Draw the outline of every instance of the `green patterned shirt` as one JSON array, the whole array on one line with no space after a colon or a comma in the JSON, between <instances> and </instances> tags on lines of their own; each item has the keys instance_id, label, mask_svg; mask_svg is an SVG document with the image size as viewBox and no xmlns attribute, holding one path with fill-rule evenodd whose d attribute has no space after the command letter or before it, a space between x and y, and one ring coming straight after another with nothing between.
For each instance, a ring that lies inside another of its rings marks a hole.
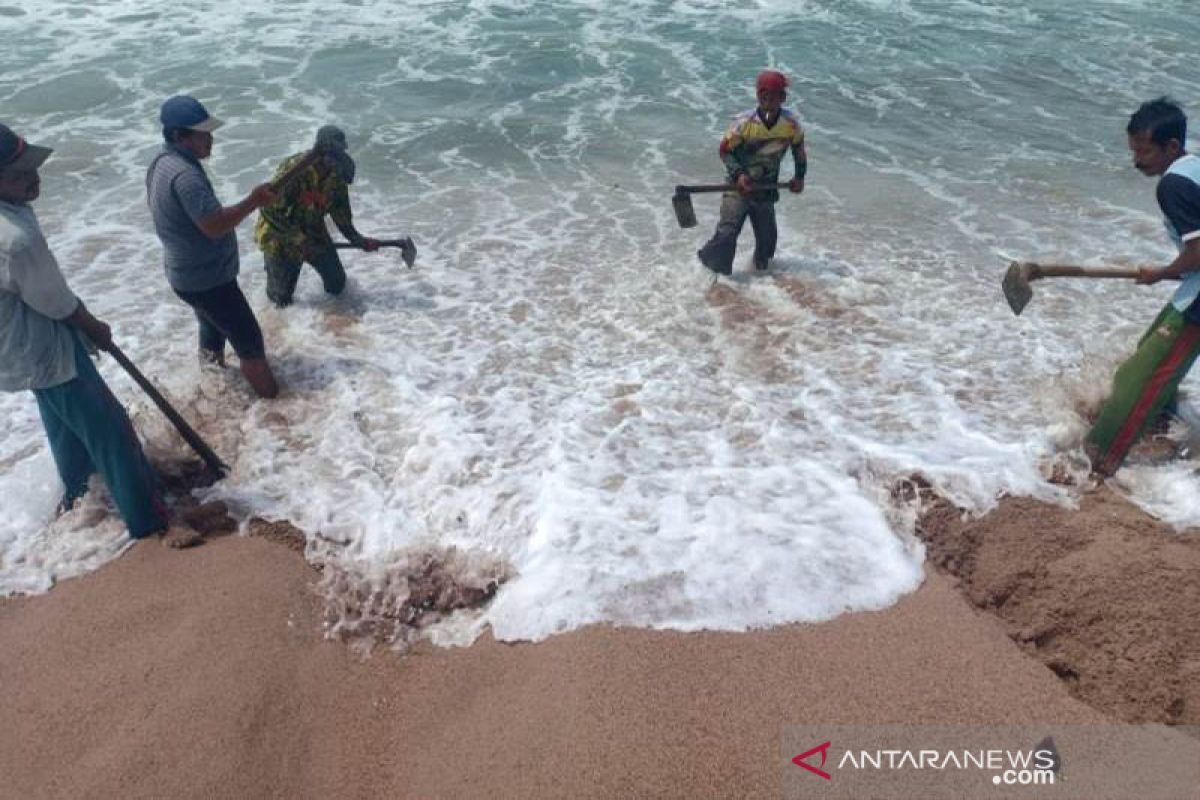
<instances>
[{"instance_id":1,"label":"green patterned shirt","mask_svg":"<svg viewBox=\"0 0 1200 800\"><path fill-rule=\"evenodd\" d=\"M308 167L286 187L275 202L261 208L255 231L255 237L260 249L267 257L297 262L305 261L306 251L328 248L333 245L324 221L326 215L330 216L341 232L349 239L354 240L358 236L353 226L347 185L334 169L325 168L324 175L315 164ZM288 158L276 171L275 178L280 177L308 153L301 153Z\"/></svg>"}]
</instances>

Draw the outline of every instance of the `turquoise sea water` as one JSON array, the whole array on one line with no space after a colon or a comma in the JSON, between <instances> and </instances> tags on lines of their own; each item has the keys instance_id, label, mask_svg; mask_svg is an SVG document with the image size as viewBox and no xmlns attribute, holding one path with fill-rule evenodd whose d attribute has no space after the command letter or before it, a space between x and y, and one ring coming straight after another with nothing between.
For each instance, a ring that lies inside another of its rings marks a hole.
<instances>
[{"instance_id":1,"label":"turquoise sea water","mask_svg":"<svg viewBox=\"0 0 1200 800\"><path fill-rule=\"evenodd\" d=\"M247 516L289 519L313 535L313 553L382 570L417 551L457 547L465 576L501 563L513 575L487 613L446 626L462 639L489 623L502 638L538 637L596 620L674 628L762 626L889 604L919 582L922 549L908 536L912 511L890 493L896 480L919 472L963 506L982 511L1003 491L1070 501L1043 477L1055 463L1079 470L1080 408L1103 393L1109 373L1168 291L1066 281L1038 286L1030 310L1014 319L998 292L1006 255L1097 264L1168 259L1150 182L1131 169L1122 129L1139 102L1165 93L1194 106L1200 28L1186 3L838 1L723 3L321 2L72 3L44 0L0 6L0 119L53 148L37 209L73 287L114 329L125 350L194 418L235 472L210 492ZM359 228L372 235L413 234L422 250L418 269L407 273L391 255L349 255L350 291L333 301L310 272L287 313L266 306L260 258L242 227L243 279L289 393L275 404L253 402L235 376L200 375L187 311L167 290L143 198L142 173L158 146L156 112L165 96L192 93L226 121L207 167L222 198L233 202L330 121L346 128L360 169L353 195ZM693 257L715 221L717 198L696 198L699 229L679 231L668 202L674 183L718 181L717 141L730 116L753 105L753 75L767 65L792 76L790 102L806 125L811 166L806 194L780 201L780 259L769 277L739 276L714 288ZM58 489L30 396L0 397L1 589L33 590L107 560L124 545L119 525L99 495L88 508L52 523ZM1120 479L1135 501L1182 526L1200 520L1191 463L1128 468ZM126 378L102 365L156 454L181 456L182 448Z\"/></svg>"}]
</instances>

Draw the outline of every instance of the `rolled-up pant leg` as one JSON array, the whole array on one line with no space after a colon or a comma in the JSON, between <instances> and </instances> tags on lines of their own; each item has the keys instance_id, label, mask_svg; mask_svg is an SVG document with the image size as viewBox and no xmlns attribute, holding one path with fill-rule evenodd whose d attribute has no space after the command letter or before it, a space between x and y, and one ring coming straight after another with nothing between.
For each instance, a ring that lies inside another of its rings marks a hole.
<instances>
[{"instance_id":1,"label":"rolled-up pant leg","mask_svg":"<svg viewBox=\"0 0 1200 800\"><path fill-rule=\"evenodd\" d=\"M731 274L733 262L736 254L737 240L749 211L749 202L737 194L726 194L722 200L718 224L712 237L697 253L699 259L709 269L722 274Z\"/></svg>"},{"instance_id":2,"label":"rolled-up pant leg","mask_svg":"<svg viewBox=\"0 0 1200 800\"><path fill-rule=\"evenodd\" d=\"M1135 353L1119 367L1114 377L1112 391L1087 437L1087 442L1095 451L1094 469L1103 474L1111 475L1120 467L1129 450L1175 395L1179 386L1200 353L1200 325L1188 323L1173 306L1168 305L1159 315L1141 340Z\"/></svg>"},{"instance_id":3,"label":"rolled-up pant leg","mask_svg":"<svg viewBox=\"0 0 1200 800\"><path fill-rule=\"evenodd\" d=\"M755 247L754 264L759 269L766 269L770 259L774 257L777 241L777 228L774 202L750 202L748 206L748 214L755 237Z\"/></svg>"},{"instance_id":4,"label":"rolled-up pant leg","mask_svg":"<svg viewBox=\"0 0 1200 800\"><path fill-rule=\"evenodd\" d=\"M106 385L78 340L75 345L76 378L62 384L34 391L54 458L67 491L67 500L72 501L85 492L88 477L95 469L103 477L131 536L139 538L167 528L167 511L159 495L156 475L146 459L131 423L124 409Z\"/></svg>"}]
</instances>

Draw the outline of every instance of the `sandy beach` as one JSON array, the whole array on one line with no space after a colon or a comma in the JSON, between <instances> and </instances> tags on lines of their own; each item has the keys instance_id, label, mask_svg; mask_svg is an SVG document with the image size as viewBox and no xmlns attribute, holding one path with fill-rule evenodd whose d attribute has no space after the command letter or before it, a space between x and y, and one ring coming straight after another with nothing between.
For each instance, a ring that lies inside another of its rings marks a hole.
<instances>
[{"instance_id":1,"label":"sandy beach","mask_svg":"<svg viewBox=\"0 0 1200 800\"><path fill-rule=\"evenodd\" d=\"M1093 644L1090 661L1077 653L1085 646L1064 632L1069 668L1048 669L1038 655L1054 637L1016 635L1035 623L1007 620L969 600L972 587L929 566L923 587L886 611L845 615L826 624L794 625L743 634L693 634L593 627L533 644L502 644L486 636L467 649L421 647L403 656L384 651L367 658L322 636L316 572L294 550L266 538L229 536L184 553L145 542L97 573L63 582L46 595L0 601L0 680L16 692L0 709L0 767L8 796L19 797L588 797L779 797L781 731L789 725L922 724L1099 724L1125 718L1155 719L1151 706L1107 702L1097 687L1128 680ZM1195 588L1196 562L1184 563L1176 545L1195 558L1197 541L1165 532L1123 501L1108 495L1067 512L1013 500L985 520L990 541L1071 519L1100 537L1158 537L1173 565ZM955 515L944 510L930 560L944 563ZM1193 678L1186 699L1167 698L1178 722L1194 720L1198 704ZM1195 648L1174 653L1181 669L1195 669ZM1148 625L1133 612L1115 623L1146 631ZM1194 614L1195 604L1172 590L1182 610ZM1170 694L1176 684L1165 674L1159 688Z\"/></svg>"}]
</instances>

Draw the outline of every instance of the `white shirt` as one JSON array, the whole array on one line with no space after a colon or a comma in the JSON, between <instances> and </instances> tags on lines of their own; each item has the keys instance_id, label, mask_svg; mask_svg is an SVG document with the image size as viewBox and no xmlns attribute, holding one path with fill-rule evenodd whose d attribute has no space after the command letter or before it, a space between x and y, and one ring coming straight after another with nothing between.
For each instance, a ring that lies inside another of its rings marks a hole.
<instances>
[{"instance_id":1,"label":"white shirt","mask_svg":"<svg viewBox=\"0 0 1200 800\"><path fill-rule=\"evenodd\" d=\"M48 388L75 378L75 333L72 327L61 321L75 312L80 302L69 288L47 243L33 210L29 205L0 201L0 390L7 391Z\"/></svg>"},{"instance_id":2,"label":"white shirt","mask_svg":"<svg viewBox=\"0 0 1200 800\"><path fill-rule=\"evenodd\" d=\"M1197 191L1196 186L1200 185L1200 158L1191 154L1186 154L1173 162L1160 180L1157 194L1160 206L1164 213L1164 225L1169 235L1181 251L1187 242L1200 236L1200 230L1195 229L1195 200L1184 206L1191 209L1187 214L1181 215L1180 203L1165 199L1164 190L1167 180L1173 176L1180 176L1192 182L1192 187L1184 183L1193 196ZM1176 309L1182 313L1192 305L1200 294L1200 270L1183 274L1182 281L1171 301ZM1174 192L1177 197L1184 192Z\"/></svg>"}]
</instances>

